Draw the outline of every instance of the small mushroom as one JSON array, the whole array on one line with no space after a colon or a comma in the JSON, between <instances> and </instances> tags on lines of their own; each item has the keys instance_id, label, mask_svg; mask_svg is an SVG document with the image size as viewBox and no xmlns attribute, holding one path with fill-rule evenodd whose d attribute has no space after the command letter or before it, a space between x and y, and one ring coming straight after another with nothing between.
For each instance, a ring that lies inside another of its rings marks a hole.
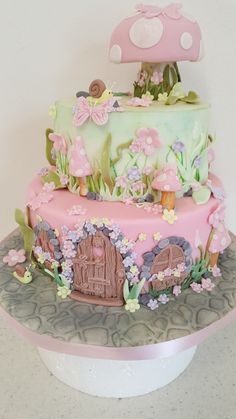
<instances>
[{"instance_id":1,"label":"small mushroom","mask_svg":"<svg viewBox=\"0 0 236 419\"><path fill-rule=\"evenodd\" d=\"M162 192L161 199L161 205L165 208L169 210L169 211L175 208L176 192L181 190L182 186L177 175L177 169L175 165L167 165L166 167L156 173L156 175L152 183L152 187L154 190L158 190Z\"/></svg>"},{"instance_id":2,"label":"small mushroom","mask_svg":"<svg viewBox=\"0 0 236 419\"><path fill-rule=\"evenodd\" d=\"M210 216L208 221L212 227L212 231L209 238L207 246L207 250L210 254L209 265L212 267L216 265L218 261L219 253L224 251L231 243L231 239L227 229L226 228L224 223L225 213L225 208L223 204L220 204L216 209Z\"/></svg>"},{"instance_id":3,"label":"small mushroom","mask_svg":"<svg viewBox=\"0 0 236 419\"><path fill-rule=\"evenodd\" d=\"M78 136L71 147L69 153L69 171L70 175L78 178L78 182L80 190L80 196L86 196L88 192L86 181L86 176L92 175L92 169L88 160L82 137Z\"/></svg>"}]
</instances>

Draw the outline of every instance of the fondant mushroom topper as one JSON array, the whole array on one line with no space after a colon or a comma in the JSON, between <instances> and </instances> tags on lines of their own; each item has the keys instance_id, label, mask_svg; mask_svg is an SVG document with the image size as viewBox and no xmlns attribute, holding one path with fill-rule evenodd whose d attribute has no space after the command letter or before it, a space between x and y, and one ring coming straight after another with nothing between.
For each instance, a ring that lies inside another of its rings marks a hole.
<instances>
[{"instance_id":1,"label":"fondant mushroom topper","mask_svg":"<svg viewBox=\"0 0 236 419\"><path fill-rule=\"evenodd\" d=\"M196 20L182 11L182 5L178 3L162 7L140 4L136 6L136 14L123 20L115 29L111 37L110 48L109 52L110 60L115 63L121 63L142 62L141 72L146 72L152 77L156 74L161 82L160 72L162 74L167 64L176 70L178 81L180 81L180 77L176 64L177 61L198 61L202 58L203 54L202 38L200 28Z\"/></svg>"}]
</instances>

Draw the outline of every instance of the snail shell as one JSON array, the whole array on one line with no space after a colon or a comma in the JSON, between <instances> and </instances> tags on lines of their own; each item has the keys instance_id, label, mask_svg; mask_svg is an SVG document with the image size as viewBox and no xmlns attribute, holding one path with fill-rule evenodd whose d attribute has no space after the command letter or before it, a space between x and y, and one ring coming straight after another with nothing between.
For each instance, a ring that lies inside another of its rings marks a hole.
<instances>
[{"instance_id":1,"label":"snail shell","mask_svg":"<svg viewBox=\"0 0 236 419\"><path fill-rule=\"evenodd\" d=\"M106 89L106 87L103 81L98 79L97 79L93 81L92 81L89 87L89 95L94 98L98 98L97 99L101 97L103 93Z\"/></svg>"}]
</instances>

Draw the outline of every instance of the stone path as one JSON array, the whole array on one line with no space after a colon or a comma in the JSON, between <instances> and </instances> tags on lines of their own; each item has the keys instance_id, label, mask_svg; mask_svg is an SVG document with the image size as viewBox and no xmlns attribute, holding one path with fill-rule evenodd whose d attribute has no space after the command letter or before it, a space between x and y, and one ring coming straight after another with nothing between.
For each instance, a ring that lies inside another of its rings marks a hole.
<instances>
[{"instance_id":1,"label":"stone path","mask_svg":"<svg viewBox=\"0 0 236 419\"><path fill-rule=\"evenodd\" d=\"M50 336L61 341L111 347L124 347L154 344L186 336L199 330L222 318L236 306L236 237L232 237L231 247L221 256L220 265L223 278L215 280L216 286L211 293L205 291L201 294L194 293L189 289L184 291L177 299L169 302L166 306L162 305L157 311L150 311L143 307L137 312L133 314L126 312L124 307L114 308L91 305L70 300L62 301L56 294L56 286L50 279L39 272L35 273L33 282L27 285L20 284L12 275L13 269L2 263L3 256L12 248L19 249L23 247L20 232L16 230L0 244L0 304L13 318L26 327L40 334Z\"/></svg>"}]
</instances>

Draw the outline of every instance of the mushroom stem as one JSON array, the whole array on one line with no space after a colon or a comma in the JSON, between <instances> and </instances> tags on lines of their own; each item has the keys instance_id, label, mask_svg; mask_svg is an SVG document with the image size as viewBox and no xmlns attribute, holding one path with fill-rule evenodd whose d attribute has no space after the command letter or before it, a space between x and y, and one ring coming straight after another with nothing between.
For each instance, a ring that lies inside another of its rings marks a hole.
<instances>
[{"instance_id":1,"label":"mushroom stem","mask_svg":"<svg viewBox=\"0 0 236 419\"><path fill-rule=\"evenodd\" d=\"M219 256L219 252L215 253L211 253L210 256L209 266L211 267L215 267L213 266L217 265L218 260Z\"/></svg>"},{"instance_id":2,"label":"mushroom stem","mask_svg":"<svg viewBox=\"0 0 236 419\"><path fill-rule=\"evenodd\" d=\"M86 196L88 192L86 180L86 177L78 177L78 182L80 190L80 195L82 196Z\"/></svg>"},{"instance_id":3,"label":"mushroom stem","mask_svg":"<svg viewBox=\"0 0 236 419\"><path fill-rule=\"evenodd\" d=\"M175 201L176 195L175 197L175 192L173 192L167 191L169 192L164 191L162 192L161 201L161 205L165 208L170 211L171 210L175 208Z\"/></svg>"}]
</instances>

